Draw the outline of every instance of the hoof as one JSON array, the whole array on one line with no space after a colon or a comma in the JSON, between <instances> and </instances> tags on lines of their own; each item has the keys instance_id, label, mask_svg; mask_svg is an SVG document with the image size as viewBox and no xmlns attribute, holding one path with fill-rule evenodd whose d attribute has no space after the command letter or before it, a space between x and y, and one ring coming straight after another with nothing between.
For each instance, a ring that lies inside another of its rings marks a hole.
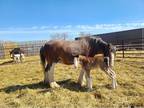
<instances>
[{"instance_id":1,"label":"hoof","mask_svg":"<svg viewBox=\"0 0 144 108\"><path fill-rule=\"evenodd\" d=\"M77 82L78 85L82 87L86 84L83 82Z\"/></svg>"},{"instance_id":2,"label":"hoof","mask_svg":"<svg viewBox=\"0 0 144 108\"><path fill-rule=\"evenodd\" d=\"M59 85L55 82L51 82L50 85L51 88L59 88L61 86Z\"/></svg>"}]
</instances>

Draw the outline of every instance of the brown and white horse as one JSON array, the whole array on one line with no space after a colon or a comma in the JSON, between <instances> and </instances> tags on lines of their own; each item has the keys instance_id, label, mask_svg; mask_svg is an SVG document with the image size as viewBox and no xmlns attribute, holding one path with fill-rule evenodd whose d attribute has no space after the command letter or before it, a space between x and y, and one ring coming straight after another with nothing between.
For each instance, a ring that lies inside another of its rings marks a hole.
<instances>
[{"instance_id":1,"label":"brown and white horse","mask_svg":"<svg viewBox=\"0 0 144 108\"><path fill-rule=\"evenodd\" d=\"M54 40L48 41L45 45L41 47L40 52L40 57L41 61L44 71L44 81L45 83L49 83L51 88L59 87L59 86L54 80L54 67L55 63L60 62L64 64L70 65L74 64L74 62L78 60L74 58L80 57L78 56L81 55L88 57L94 57L95 54L103 54L105 58L106 57L110 58L110 55L109 44L108 44L101 39L97 38L94 38L86 37L84 38L79 39L81 40L72 41L58 40ZM76 63L75 64L79 64L77 63L75 62Z\"/></svg>"},{"instance_id":2,"label":"brown and white horse","mask_svg":"<svg viewBox=\"0 0 144 108\"><path fill-rule=\"evenodd\" d=\"M91 57L81 56L80 54L79 59L80 63L82 67L78 80L78 82L82 87L83 83L83 77L85 73L86 83L86 85L88 89L88 90L92 90L92 77L90 73L91 69L97 68L100 67L102 71L103 70L112 80L112 88L114 88L115 89L117 85L116 79L116 75L114 70L112 68L114 65L114 58L115 54L114 54L115 52L113 48L111 51L111 56L109 59L108 57L104 57L104 55L102 54L97 54L93 57Z\"/></svg>"}]
</instances>

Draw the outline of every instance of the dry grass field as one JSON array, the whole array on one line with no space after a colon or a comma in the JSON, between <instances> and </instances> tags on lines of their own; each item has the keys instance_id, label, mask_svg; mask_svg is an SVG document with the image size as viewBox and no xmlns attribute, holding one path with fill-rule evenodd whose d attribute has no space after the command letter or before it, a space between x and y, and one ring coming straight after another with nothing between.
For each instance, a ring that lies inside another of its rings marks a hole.
<instances>
[{"instance_id":1,"label":"dry grass field","mask_svg":"<svg viewBox=\"0 0 144 108\"><path fill-rule=\"evenodd\" d=\"M53 89L49 88L49 86L42 83L43 78L43 74L38 55L35 57L27 57L24 63L14 64L8 59L0 60L0 108L90 108L101 107L99 108L108 107L115 107L113 108L122 107L129 107L131 106L144 107L144 59L138 59L131 58L129 59L127 58L123 60L121 59L116 59L115 67L114 70L116 71L118 84L118 88L114 90L110 88L111 80L99 69L92 71L93 81L93 88L94 88L92 92L87 92L87 89L84 87L80 87L76 84L80 69L74 69L73 66L69 66L60 64L57 64L55 70L55 79L61 86L61 88Z\"/></svg>"}]
</instances>

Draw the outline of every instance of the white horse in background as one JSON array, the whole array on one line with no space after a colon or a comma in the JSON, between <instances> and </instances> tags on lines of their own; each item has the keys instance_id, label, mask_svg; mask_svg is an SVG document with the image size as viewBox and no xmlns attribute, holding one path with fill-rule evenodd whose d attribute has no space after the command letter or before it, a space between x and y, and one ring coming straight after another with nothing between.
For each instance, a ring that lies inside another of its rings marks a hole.
<instances>
[{"instance_id":1,"label":"white horse in background","mask_svg":"<svg viewBox=\"0 0 144 108\"><path fill-rule=\"evenodd\" d=\"M114 65L114 56L115 56L113 52L111 52L111 56L110 58L108 57L104 57L103 54L98 54L93 57L88 57L80 55L79 57L79 61L82 67L78 80L78 82L82 87L83 83L83 77L85 73L86 83L86 85L89 91L93 90L92 89L92 77L90 73L91 69L99 67L112 79L112 88L114 88L115 89L117 85L116 79L116 75L114 70L112 68ZM78 62L77 60L76 64Z\"/></svg>"},{"instance_id":2,"label":"white horse in background","mask_svg":"<svg viewBox=\"0 0 144 108\"><path fill-rule=\"evenodd\" d=\"M11 51L10 52L10 57L12 58L15 63L23 62L25 58L24 53L25 52L21 49L19 48L15 48Z\"/></svg>"}]
</instances>

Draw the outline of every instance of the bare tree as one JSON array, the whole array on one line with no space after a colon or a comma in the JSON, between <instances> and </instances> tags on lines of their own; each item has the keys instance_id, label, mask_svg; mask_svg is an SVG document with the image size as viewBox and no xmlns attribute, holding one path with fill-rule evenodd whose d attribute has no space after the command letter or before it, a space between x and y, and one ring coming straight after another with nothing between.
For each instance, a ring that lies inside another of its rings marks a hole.
<instances>
[{"instance_id":1,"label":"bare tree","mask_svg":"<svg viewBox=\"0 0 144 108\"><path fill-rule=\"evenodd\" d=\"M79 35L80 37L84 37L91 36L91 34L90 33L80 32Z\"/></svg>"},{"instance_id":2,"label":"bare tree","mask_svg":"<svg viewBox=\"0 0 144 108\"><path fill-rule=\"evenodd\" d=\"M62 33L56 33L51 35L51 39L55 39L66 40L68 37L68 33L64 33L66 32Z\"/></svg>"}]
</instances>

